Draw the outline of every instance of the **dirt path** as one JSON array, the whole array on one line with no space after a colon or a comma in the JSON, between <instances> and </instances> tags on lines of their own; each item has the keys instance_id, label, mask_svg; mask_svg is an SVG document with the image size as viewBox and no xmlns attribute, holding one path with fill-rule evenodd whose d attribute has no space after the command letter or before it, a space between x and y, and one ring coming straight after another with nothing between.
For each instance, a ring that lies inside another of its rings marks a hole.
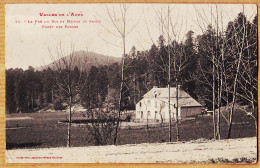
<instances>
[{"instance_id":1,"label":"dirt path","mask_svg":"<svg viewBox=\"0 0 260 168\"><path fill-rule=\"evenodd\" d=\"M145 163L168 162L172 163L195 162L204 162L212 159L216 160L220 158L225 159L232 160L236 158L239 159L243 158L252 159L257 157L257 139L255 138L248 138L214 141L193 141L182 143L183 142L175 143L161 143L145 144L113 146L99 146L83 147L61 148L39 149L29 149L11 150L7 150L6 156L7 162L20 163L44 163L48 162L53 163L59 163L63 162L68 163L100 163L104 162L121 163Z\"/></svg>"}]
</instances>

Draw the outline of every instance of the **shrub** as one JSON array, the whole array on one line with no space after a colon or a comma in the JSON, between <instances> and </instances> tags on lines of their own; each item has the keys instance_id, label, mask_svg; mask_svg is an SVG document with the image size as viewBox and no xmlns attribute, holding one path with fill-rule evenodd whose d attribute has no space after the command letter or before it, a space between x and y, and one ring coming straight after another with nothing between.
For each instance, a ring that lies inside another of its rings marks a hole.
<instances>
[{"instance_id":1,"label":"shrub","mask_svg":"<svg viewBox=\"0 0 260 168\"><path fill-rule=\"evenodd\" d=\"M54 102L54 105L53 106L54 110L63 110L67 107L63 106L62 101L58 101Z\"/></svg>"},{"instance_id":2,"label":"shrub","mask_svg":"<svg viewBox=\"0 0 260 168\"><path fill-rule=\"evenodd\" d=\"M87 115L89 119L95 121L88 124L86 125L90 135L91 135L95 145L99 146L100 145L107 145L112 138L112 134L114 130L114 127L116 123L116 121L113 114L107 111L103 111L102 109L94 109L96 110L91 110L87 111ZM88 140L88 137L87 138Z\"/></svg>"},{"instance_id":3,"label":"shrub","mask_svg":"<svg viewBox=\"0 0 260 168\"><path fill-rule=\"evenodd\" d=\"M131 115L127 115L126 118L126 122L130 122L132 117Z\"/></svg>"}]
</instances>

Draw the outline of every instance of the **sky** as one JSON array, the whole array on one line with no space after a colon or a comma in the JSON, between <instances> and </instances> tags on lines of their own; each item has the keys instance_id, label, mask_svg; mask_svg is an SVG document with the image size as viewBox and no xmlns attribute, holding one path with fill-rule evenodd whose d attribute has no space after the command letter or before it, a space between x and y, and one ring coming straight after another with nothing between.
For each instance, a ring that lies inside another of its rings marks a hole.
<instances>
[{"instance_id":1,"label":"sky","mask_svg":"<svg viewBox=\"0 0 260 168\"><path fill-rule=\"evenodd\" d=\"M123 42L119 32L114 25L123 26L121 11L122 4L6 4L5 27L5 51L6 69L13 68L17 68L27 69L29 66L38 67L52 62L51 55L55 56L62 51L66 55L72 51L78 51L83 50L116 57L122 57L123 51ZM158 38L161 34L167 36L167 24L168 8L170 12L169 15L169 33L171 40L184 41L185 35L189 30L193 31L195 37L203 32L210 23L215 27L218 20L220 30L225 30L228 22L234 20L238 13L244 11L247 19L252 20L257 12L257 6L248 4L243 5L239 4L225 4L221 5L207 4L126 4L128 8L126 15L126 53L129 53L132 47L135 46L137 50L148 50L153 43L157 44ZM67 26L77 27L79 28L67 28ZM43 16L55 14L58 16ZM56 26L62 26L62 28L56 28ZM162 15L164 19L159 19ZM112 22L111 18L116 18ZM45 28L52 26L54 28ZM66 23L69 19L70 23Z\"/></svg>"}]
</instances>

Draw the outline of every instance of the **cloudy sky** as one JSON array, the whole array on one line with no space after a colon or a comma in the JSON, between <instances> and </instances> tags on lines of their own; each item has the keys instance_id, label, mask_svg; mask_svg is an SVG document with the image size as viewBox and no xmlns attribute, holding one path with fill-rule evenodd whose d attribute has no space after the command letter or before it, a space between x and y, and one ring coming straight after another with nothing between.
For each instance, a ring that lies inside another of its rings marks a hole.
<instances>
[{"instance_id":1,"label":"cloudy sky","mask_svg":"<svg viewBox=\"0 0 260 168\"><path fill-rule=\"evenodd\" d=\"M106 4L8 4L6 7L6 31L5 29L6 37L6 68L21 68L26 69L30 66L37 67L51 62L50 53L55 55L58 48L68 54L72 46L75 51L84 50L95 52L100 54L118 57L122 57L122 41L107 12L108 8L112 17L116 19L115 23L121 26L122 22L120 10L120 4L110 4L106 6ZM229 21L234 19L238 13L243 11L249 20L253 19L257 12L257 5L238 5L234 4L230 5L188 4L169 4L171 27L170 32L171 38L180 41L185 40L185 34L190 30L195 31L195 36L202 33L209 24L216 25L217 12L218 13L219 29L224 29ZM166 22L162 23L158 18L162 16L164 21L168 10L168 5L162 4L127 4L128 8L126 16L126 30L127 34L126 39L126 52L128 53L134 45L139 50L149 49L152 43L157 43L157 39L162 32L166 33L166 29L162 31L161 27L167 25ZM48 14L57 14L58 16L42 16L39 13ZM65 26L78 26L78 28L65 28ZM81 22L79 23L65 23L69 20L72 22ZM43 28L43 26L53 26L53 28ZM79 16L71 16L72 13L81 15ZM56 26L61 26L64 28L56 28ZM64 14L64 16L59 16L60 14ZM54 21L59 23L51 23ZM64 21L64 23L59 22Z\"/></svg>"}]
</instances>

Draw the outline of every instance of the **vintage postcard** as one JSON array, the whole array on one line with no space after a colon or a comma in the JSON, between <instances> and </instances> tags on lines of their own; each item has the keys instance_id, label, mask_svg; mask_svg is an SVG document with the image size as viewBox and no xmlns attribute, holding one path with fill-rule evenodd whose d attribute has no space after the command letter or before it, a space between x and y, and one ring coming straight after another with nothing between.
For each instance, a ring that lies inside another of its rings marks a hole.
<instances>
[{"instance_id":1,"label":"vintage postcard","mask_svg":"<svg viewBox=\"0 0 260 168\"><path fill-rule=\"evenodd\" d=\"M258 62L258 21L256 4L208 4L120 3L86 3L82 4L5 4L5 124L6 146L5 157L7 163L215 163L252 164L257 162L258 102L257 88Z\"/></svg>"}]
</instances>

